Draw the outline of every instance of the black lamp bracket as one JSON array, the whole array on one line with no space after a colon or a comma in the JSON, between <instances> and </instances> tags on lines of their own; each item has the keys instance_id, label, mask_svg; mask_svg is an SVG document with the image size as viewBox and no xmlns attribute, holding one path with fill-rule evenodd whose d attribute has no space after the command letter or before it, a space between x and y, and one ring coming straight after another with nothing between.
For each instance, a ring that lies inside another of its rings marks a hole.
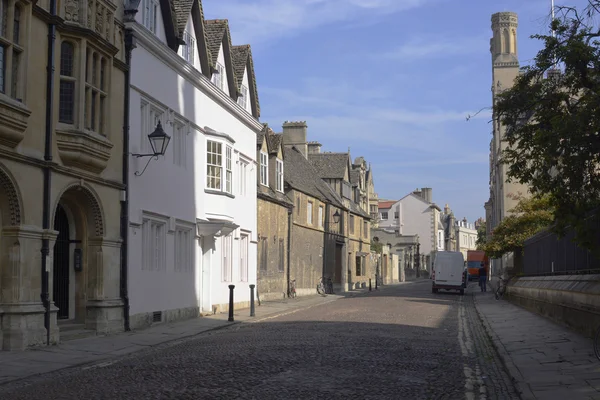
<instances>
[{"instance_id":1,"label":"black lamp bracket","mask_svg":"<svg viewBox=\"0 0 600 400\"><path fill-rule=\"evenodd\" d=\"M131 154L134 156L139 157L137 158L144 156L150 156L150 157L144 168L141 172L137 171L133 174L136 176L140 176L144 173L148 166L150 162L153 158L157 160L158 160L158 155L150 154L145 155L141 155Z\"/></svg>"}]
</instances>

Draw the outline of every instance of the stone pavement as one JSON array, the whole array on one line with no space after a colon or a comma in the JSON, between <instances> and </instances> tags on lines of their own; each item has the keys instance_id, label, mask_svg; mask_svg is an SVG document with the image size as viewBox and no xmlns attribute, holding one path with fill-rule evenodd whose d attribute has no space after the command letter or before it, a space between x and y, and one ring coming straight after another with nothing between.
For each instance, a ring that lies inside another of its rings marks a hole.
<instances>
[{"instance_id":1,"label":"stone pavement","mask_svg":"<svg viewBox=\"0 0 600 400\"><path fill-rule=\"evenodd\" d=\"M203 333L227 327L234 324L259 322L337 300L341 298L362 295L369 290L353 290L343 295L309 296L277 301L263 302L255 307L255 317L249 317L249 309L239 309L234 312L234 322L228 322L228 313L224 313L177 322L160 324L146 329L105 336L97 336L67 341L55 346L43 346L20 352L0 352L0 385L19 380L64 369L88 365L92 368L101 364L110 364L113 359L142 350L151 348L163 344L193 337Z\"/></svg>"},{"instance_id":2,"label":"stone pavement","mask_svg":"<svg viewBox=\"0 0 600 400\"><path fill-rule=\"evenodd\" d=\"M488 293L482 293L474 286L473 293L477 310L505 365L514 379L522 399L557 399L561 400L600 399L600 361L594 356L592 340L582 336L545 318L512 304L505 300L495 300L493 292L488 285Z\"/></svg>"}]
</instances>

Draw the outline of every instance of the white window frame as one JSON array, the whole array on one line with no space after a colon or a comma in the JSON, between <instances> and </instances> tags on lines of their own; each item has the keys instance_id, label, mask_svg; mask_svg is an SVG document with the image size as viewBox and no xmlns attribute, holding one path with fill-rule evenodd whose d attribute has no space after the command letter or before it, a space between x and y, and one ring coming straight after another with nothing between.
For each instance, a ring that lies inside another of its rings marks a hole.
<instances>
[{"instance_id":1,"label":"white window frame","mask_svg":"<svg viewBox=\"0 0 600 400\"><path fill-rule=\"evenodd\" d=\"M261 151L260 154L260 181L261 185L267 186L269 185L268 168L268 154L265 152Z\"/></svg>"},{"instance_id":2,"label":"white window frame","mask_svg":"<svg viewBox=\"0 0 600 400\"><path fill-rule=\"evenodd\" d=\"M191 35L189 31L185 30L183 34L183 39L186 44L180 46L181 51L180 54L182 58L192 65L194 65L195 61L195 38Z\"/></svg>"},{"instance_id":3,"label":"white window frame","mask_svg":"<svg viewBox=\"0 0 600 400\"><path fill-rule=\"evenodd\" d=\"M278 159L276 159L276 190L282 193L284 192L284 164L282 160Z\"/></svg>"},{"instance_id":4,"label":"white window frame","mask_svg":"<svg viewBox=\"0 0 600 400\"><path fill-rule=\"evenodd\" d=\"M143 216L142 223L142 270L153 272L158 271L166 271L166 252L167 221L162 219L147 216Z\"/></svg>"},{"instance_id":5,"label":"white window frame","mask_svg":"<svg viewBox=\"0 0 600 400\"><path fill-rule=\"evenodd\" d=\"M233 177L234 150L232 146L222 141L212 139L208 138L206 142L206 187L208 190L217 191L233 195L234 178ZM209 155L214 155L220 159L220 163L209 163ZM220 152L210 151L211 142L220 147ZM216 168L216 173L211 175L209 172L211 166ZM219 180L219 185L211 185L212 179Z\"/></svg>"},{"instance_id":6,"label":"white window frame","mask_svg":"<svg viewBox=\"0 0 600 400\"><path fill-rule=\"evenodd\" d=\"M232 233L221 237L221 256L222 278L222 282L232 282L232 269L233 265L232 261L233 253L233 234Z\"/></svg>"},{"instance_id":7,"label":"white window frame","mask_svg":"<svg viewBox=\"0 0 600 400\"><path fill-rule=\"evenodd\" d=\"M224 169L225 171L225 192L229 194L233 194L233 149L230 145L225 145Z\"/></svg>"},{"instance_id":8,"label":"white window frame","mask_svg":"<svg viewBox=\"0 0 600 400\"><path fill-rule=\"evenodd\" d=\"M241 233L239 242L240 244L240 249L239 256L240 260L239 264L240 274L240 282L248 282L248 277L249 255L249 235L246 233Z\"/></svg>"},{"instance_id":9,"label":"white window frame","mask_svg":"<svg viewBox=\"0 0 600 400\"><path fill-rule=\"evenodd\" d=\"M194 236L195 232L193 227L178 224L175 228L174 239L174 268L175 272L179 272L188 273L193 271L194 267Z\"/></svg>"},{"instance_id":10,"label":"white window frame","mask_svg":"<svg viewBox=\"0 0 600 400\"><path fill-rule=\"evenodd\" d=\"M206 187L210 190L222 191L223 186L223 150L224 142L207 139L206 156L206 167L207 165L206 174ZM216 173L211 173L211 167L215 168L214 171ZM212 184L213 180L216 183L218 179L218 184ZM214 161L211 161L211 155L215 159ZM211 148L214 143L215 149Z\"/></svg>"},{"instance_id":11,"label":"white window frame","mask_svg":"<svg viewBox=\"0 0 600 400\"><path fill-rule=\"evenodd\" d=\"M217 62L215 68L215 73L214 71L212 77L211 81L220 89L223 90L224 80L223 76L225 72L225 68L224 67L221 63Z\"/></svg>"},{"instance_id":12,"label":"white window frame","mask_svg":"<svg viewBox=\"0 0 600 400\"><path fill-rule=\"evenodd\" d=\"M388 212L381 212L381 219L384 220L388 220Z\"/></svg>"},{"instance_id":13,"label":"white window frame","mask_svg":"<svg viewBox=\"0 0 600 400\"><path fill-rule=\"evenodd\" d=\"M318 226L319 228L323 228L323 213L324 209L323 206L320 205L318 209Z\"/></svg>"},{"instance_id":14,"label":"white window frame","mask_svg":"<svg viewBox=\"0 0 600 400\"><path fill-rule=\"evenodd\" d=\"M157 17L159 10L159 4L158 0L142 0L142 25L152 33L156 34L157 22Z\"/></svg>"},{"instance_id":15,"label":"white window frame","mask_svg":"<svg viewBox=\"0 0 600 400\"><path fill-rule=\"evenodd\" d=\"M309 201L307 203L307 223L308 225L312 225L313 223L313 202Z\"/></svg>"},{"instance_id":16,"label":"white window frame","mask_svg":"<svg viewBox=\"0 0 600 400\"><path fill-rule=\"evenodd\" d=\"M185 168L187 164L187 124L180 121L175 120L173 124L173 163L178 166Z\"/></svg>"},{"instance_id":17,"label":"white window frame","mask_svg":"<svg viewBox=\"0 0 600 400\"><path fill-rule=\"evenodd\" d=\"M240 87L240 95L238 96L237 103L242 107L247 110L248 100L247 101L248 94L248 89L243 83Z\"/></svg>"},{"instance_id":18,"label":"white window frame","mask_svg":"<svg viewBox=\"0 0 600 400\"><path fill-rule=\"evenodd\" d=\"M245 196L246 196L247 192L247 183L249 167L250 162L240 157L239 162L239 172L238 176L239 184L239 194Z\"/></svg>"}]
</instances>

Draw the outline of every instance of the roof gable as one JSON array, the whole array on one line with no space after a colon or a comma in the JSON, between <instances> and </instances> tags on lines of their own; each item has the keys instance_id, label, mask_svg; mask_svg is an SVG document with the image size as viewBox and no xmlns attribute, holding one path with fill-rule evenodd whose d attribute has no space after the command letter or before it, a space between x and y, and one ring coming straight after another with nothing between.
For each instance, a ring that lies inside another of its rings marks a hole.
<instances>
[{"instance_id":1,"label":"roof gable","mask_svg":"<svg viewBox=\"0 0 600 400\"><path fill-rule=\"evenodd\" d=\"M238 89L237 79L233 70L231 48L232 48L230 32L227 19L217 19L215 20L206 20L205 23L208 50L212 66L215 66L217 62L221 45L223 49L225 64L225 68L227 75L228 87L230 96L237 101ZM211 77L215 70L211 67L209 78Z\"/></svg>"},{"instance_id":2,"label":"roof gable","mask_svg":"<svg viewBox=\"0 0 600 400\"><path fill-rule=\"evenodd\" d=\"M204 16L202 4L199 0L194 0L192 6L191 10L192 22L195 30L196 42L199 58L201 70L205 76L210 77L211 69L213 66L210 62L209 50L208 50Z\"/></svg>"},{"instance_id":3,"label":"roof gable","mask_svg":"<svg viewBox=\"0 0 600 400\"><path fill-rule=\"evenodd\" d=\"M178 26L177 13L178 3L182 0L160 0L160 5L167 44L167 46L176 52L178 51L178 47L182 41L180 36L178 33Z\"/></svg>"},{"instance_id":4,"label":"roof gable","mask_svg":"<svg viewBox=\"0 0 600 400\"><path fill-rule=\"evenodd\" d=\"M258 96L256 80L251 49L250 44L243 45L233 46L231 50L231 54L233 69L238 81L237 89L238 93L241 91L241 86L243 81L244 73L247 73L248 77L248 88L250 95L252 114L255 118L260 118L260 108Z\"/></svg>"}]
</instances>

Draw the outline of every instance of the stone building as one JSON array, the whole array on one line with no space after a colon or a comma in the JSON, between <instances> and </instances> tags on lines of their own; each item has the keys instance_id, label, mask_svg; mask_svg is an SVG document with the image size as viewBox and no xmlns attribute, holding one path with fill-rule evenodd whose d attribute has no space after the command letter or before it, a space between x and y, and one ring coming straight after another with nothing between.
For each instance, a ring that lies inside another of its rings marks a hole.
<instances>
[{"instance_id":1,"label":"stone building","mask_svg":"<svg viewBox=\"0 0 600 400\"><path fill-rule=\"evenodd\" d=\"M4 0L1 6L4 21L0 23L1 46L0 115L0 347L5 350L23 349L29 346L58 342L62 333L69 328L83 328L100 333L120 331L124 329L120 226L122 179L125 63L121 4L103 0L52 2L45 0L35 2ZM47 33L55 26L55 39Z\"/></svg>"},{"instance_id":2,"label":"stone building","mask_svg":"<svg viewBox=\"0 0 600 400\"><path fill-rule=\"evenodd\" d=\"M519 74L519 68L517 38L518 16L512 12L500 12L492 15L491 20L491 27L493 35L490 41L490 49L492 57L492 104L495 104L497 96L503 91L510 88ZM500 122L498 117L494 112L493 117L493 134L490 144L490 198L485 204L488 238L493 230L508 214L510 210L516 206L516 201L507 196L509 193L527 195L529 189L524 185L507 179L507 166L500 162L501 154L507 144L502 140L506 129ZM491 266L493 271L509 268L513 266L512 252L497 260L492 260Z\"/></svg>"},{"instance_id":3,"label":"stone building","mask_svg":"<svg viewBox=\"0 0 600 400\"><path fill-rule=\"evenodd\" d=\"M274 133L265 123L265 129L257 138L257 158L260 162L261 171L267 170L268 179L262 182L257 179L258 247L257 291L260 300L280 299L286 297L288 293L288 284L290 245L289 236L294 203L285 195L285 175L286 161L283 149L283 135Z\"/></svg>"},{"instance_id":4,"label":"stone building","mask_svg":"<svg viewBox=\"0 0 600 400\"><path fill-rule=\"evenodd\" d=\"M344 233L347 239L347 284L349 289L366 286L370 277L374 279L375 271L373 261L370 256L370 222L368 189L366 179L367 168L363 158L359 157L354 167L352 166L350 153L321 152L320 147L309 149L308 159L315 168L320 178L327 183L341 200L343 205L348 211L348 218Z\"/></svg>"}]
</instances>

